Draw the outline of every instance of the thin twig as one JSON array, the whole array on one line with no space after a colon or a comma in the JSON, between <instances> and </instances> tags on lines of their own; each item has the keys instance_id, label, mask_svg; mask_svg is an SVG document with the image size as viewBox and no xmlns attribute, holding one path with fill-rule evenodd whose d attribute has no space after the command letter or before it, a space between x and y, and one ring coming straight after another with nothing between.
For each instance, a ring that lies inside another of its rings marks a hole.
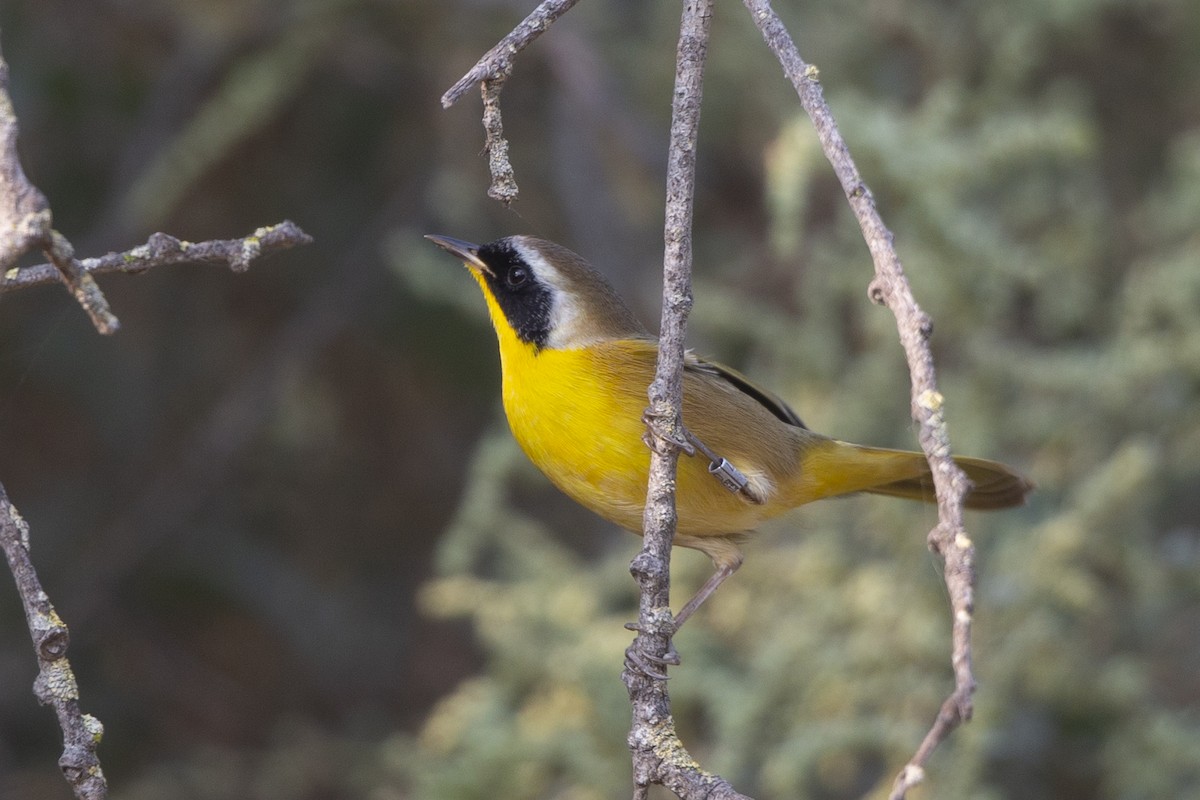
<instances>
[{"instance_id":1,"label":"thin twig","mask_svg":"<svg viewBox=\"0 0 1200 800\"><path fill-rule=\"evenodd\" d=\"M443 96L441 101L444 108L449 108L476 83L480 83L484 107L485 146L491 178L488 196L509 205L518 198L518 189L508 153L508 143L503 134L499 99L504 83L511 74L516 55L544 32L558 18L576 4L577 0L545 0L511 32L492 48L455 84Z\"/></svg>"},{"instance_id":2,"label":"thin twig","mask_svg":"<svg viewBox=\"0 0 1200 800\"><path fill-rule=\"evenodd\" d=\"M69 640L68 630L44 592L30 558L30 532L27 524L10 502L4 487L0 484L0 542L21 597L39 665L39 673L34 683L34 692L39 701L54 708L64 737L64 750L58 765L79 800L103 800L107 795L107 785L95 751L104 730L98 719L81 711L77 683L66 656Z\"/></svg>"},{"instance_id":3,"label":"thin twig","mask_svg":"<svg viewBox=\"0 0 1200 800\"><path fill-rule=\"evenodd\" d=\"M974 601L974 548L963 526L962 503L970 482L953 461L943 411L943 398L936 388L934 364L928 342L933 323L914 298L893 243L893 237L880 218L871 193L860 176L823 96L815 66L806 63L768 0L743 0L770 49L775 53L815 127L825 153L848 198L873 258L875 274L868 291L872 300L885 304L894 314L911 376L912 415L919 426L919 440L931 466L938 505L939 523L929 534L929 546L944 557L944 577L952 603L952 660L956 689L948 696L924 741L896 780L891 797L898 800L923 778L923 767L932 751L957 725L971 717L975 682L972 669L970 636Z\"/></svg>"},{"instance_id":4,"label":"thin twig","mask_svg":"<svg viewBox=\"0 0 1200 800\"><path fill-rule=\"evenodd\" d=\"M685 0L681 21L668 161L662 320L656 374L649 390L652 450L647 500L644 515L644 547L630 567L641 588L637 635L631 649L653 661L665 661L674 627L669 601L669 569L672 543L676 527L675 484L678 450L674 443L682 440L682 384L687 318L692 305L691 274L695 164L704 71L713 0ZM633 707L633 721L628 739L633 759L635 797L644 797L650 783L662 784L683 798L743 798L724 779L704 772L682 745L674 727L666 681L628 663L623 675Z\"/></svg>"},{"instance_id":5,"label":"thin twig","mask_svg":"<svg viewBox=\"0 0 1200 800\"><path fill-rule=\"evenodd\" d=\"M292 222L286 220L276 225L260 228L250 235L241 239L213 240L198 243L184 242L164 233L153 234L145 244L121 253L110 253L101 257L84 259L76 262L87 278L98 274L120 273L137 274L156 267L192 263L224 264L235 272L244 272L255 259L299 245L311 243L312 238ZM59 272L53 264L44 263L9 271L0 278L0 294L34 286L60 282Z\"/></svg>"},{"instance_id":6,"label":"thin twig","mask_svg":"<svg viewBox=\"0 0 1200 800\"><path fill-rule=\"evenodd\" d=\"M579 0L543 0L533 12L528 16L511 32L482 56L477 63L441 97L442 108L450 108L474 85L488 80L503 79L510 74L515 56L545 31L556 20L576 4Z\"/></svg>"}]
</instances>

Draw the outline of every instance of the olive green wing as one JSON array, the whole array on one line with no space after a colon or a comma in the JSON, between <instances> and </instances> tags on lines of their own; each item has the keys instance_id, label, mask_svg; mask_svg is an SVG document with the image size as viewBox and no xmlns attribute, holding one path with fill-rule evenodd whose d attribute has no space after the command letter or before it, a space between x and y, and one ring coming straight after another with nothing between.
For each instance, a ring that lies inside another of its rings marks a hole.
<instances>
[{"instance_id":1,"label":"olive green wing","mask_svg":"<svg viewBox=\"0 0 1200 800\"><path fill-rule=\"evenodd\" d=\"M685 372L711 375L719 378L753 399L769 411L777 418L785 423L807 430L807 427L793 409L776 395L757 384L741 373L725 365L699 357L688 351L685 367Z\"/></svg>"}]
</instances>

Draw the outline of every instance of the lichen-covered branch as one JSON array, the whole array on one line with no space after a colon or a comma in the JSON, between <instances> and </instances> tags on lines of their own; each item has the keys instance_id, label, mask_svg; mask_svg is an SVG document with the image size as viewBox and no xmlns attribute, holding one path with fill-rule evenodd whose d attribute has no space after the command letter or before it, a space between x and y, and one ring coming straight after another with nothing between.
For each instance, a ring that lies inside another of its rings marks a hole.
<instances>
[{"instance_id":1,"label":"lichen-covered branch","mask_svg":"<svg viewBox=\"0 0 1200 800\"><path fill-rule=\"evenodd\" d=\"M68 630L44 592L31 561L29 528L9 499L4 487L0 484L0 542L21 597L39 666L39 673L34 683L34 692L40 702L54 708L64 735L64 751L59 760L59 767L79 800L103 800L107 795L107 785L95 751L104 730L97 719L81 711L77 683L66 656L69 640Z\"/></svg>"},{"instance_id":2,"label":"lichen-covered branch","mask_svg":"<svg viewBox=\"0 0 1200 800\"><path fill-rule=\"evenodd\" d=\"M652 662L667 662L674 622L669 605L669 564L676 526L675 485L678 449L673 443L683 440L682 406L686 327L691 306L692 228L695 180L695 165L704 72L713 0L685 0L681 19L667 172L663 305L656 376L650 386L648 412L652 450L648 493L643 520L644 534L643 548L630 567L641 588L636 639L630 648ZM623 673L634 713L628 740L632 754L636 798L645 797L648 785L656 783L665 786L682 798L743 798L725 780L704 771L685 749L673 726L667 682L630 662Z\"/></svg>"},{"instance_id":3,"label":"lichen-covered branch","mask_svg":"<svg viewBox=\"0 0 1200 800\"><path fill-rule=\"evenodd\" d=\"M923 778L923 766L935 747L961 722L970 719L975 682L972 671L970 638L974 600L974 548L963 526L962 503L970 484L953 461L945 421L942 395L937 391L932 354L928 342L933 323L914 298L893 243L893 237L880 218L872 196L853 161L823 95L815 66L806 63L768 0L743 0L770 49L775 53L813 123L825 153L850 202L874 261L875 274L868 291L872 300L885 304L894 314L911 376L912 416L919 426L919 441L931 465L938 504L939 523L929 534L929 546L944 558L944 576L952 605L952 662L956 684L922 744L896 780L891 796L897 800Z\"/></svg>"},{"instance_id":4,"label":"lichen-covered branch","mask_svg":"<svg viewBox=\"0 0 1200 800\"><path fill-rule=\"evenodd\" d=\"M491 181L488 191L489 197L499 200L508 205L518 198L518 191L514 171L509 158L509 144L503 133L502 117L499 100L505 77L488 78L481 82L481 90L484 108L483 113L483 123L485 130L485 150L487 154Z\"/></svg>"},{"instance_id":5,"label":"lichen-covered branch","mask_svg":"<svg viewBox=\"0 0 1200 800\"><path fill-rule=\"evenodd\" d=\"M182 241L164 233L153 234L146 243L127 251L76 261L85 277L113 273L137 274L156 267L196 263L222 264L235 272L244 272L255 259L300 245L311 243L312 238L292 222L286 220L276 225L261 228L241 239L213 240L196 243ZM19 289L59 282L61 278L54 265L46 263L7 271L0 279L0 294Z\"/></svg>"}]
</instances>

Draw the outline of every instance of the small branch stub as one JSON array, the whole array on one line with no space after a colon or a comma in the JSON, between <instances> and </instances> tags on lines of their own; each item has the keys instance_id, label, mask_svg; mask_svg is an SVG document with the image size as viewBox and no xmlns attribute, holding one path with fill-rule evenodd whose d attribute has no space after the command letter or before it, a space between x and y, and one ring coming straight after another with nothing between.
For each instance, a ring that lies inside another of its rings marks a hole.
<instances>
[{"instance_id":1,"label":"small branch stub","mask_svg":"<svg viewBox=\"0 0 1200 800\"><path fill-rule=\"evenodd\" d=\"M44 660L51 661L65 657L69 644L69 633L67 628L60 620L51 629L41 632L36 641L36 646L39 657Z\"/></svg>"}]
</instances>

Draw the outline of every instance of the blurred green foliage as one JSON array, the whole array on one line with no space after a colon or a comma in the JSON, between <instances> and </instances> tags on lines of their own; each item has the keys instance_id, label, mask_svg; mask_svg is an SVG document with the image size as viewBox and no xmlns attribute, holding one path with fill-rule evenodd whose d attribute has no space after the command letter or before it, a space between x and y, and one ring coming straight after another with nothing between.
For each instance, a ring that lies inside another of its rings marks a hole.
<instances>
[{"instance_id":1,"label":"blurred green foliage","mask_svg":"<svg viewBox=\"0 0 1200 800\"><path fill-rule=\"evenodd\" d=\"M533 4L484 2L130 0L85 5L49 0L0 9L27 169L82 254L129 247L158 228L189 239L238 235L288 216L319 241L236 277L197 268L104 283L124 330L100 341L62 291L23 292L0 301L0 478L33 527L35 560L68 625L84 703L108 728L100 754L117 798L602 798L628 793L627 701L618 677L636 597L626 566L639 544L561 499L515 450L498 411L498 369L478 290L419 234L433 231L477 240L526 231L567 243L604 269L650 322L656 315L663 163L678 6L620 1L579 5L520 59L505 92L505 120L523 198L511 212L486 199L477 100L443 113L437 97ZM936 753L919 797L1200 798L1200 261L1200 6L1186 0L906 3L778 3L805 56L819 67L828 100L890 228L919 300L934 319L939 379L956 448L1017 464L1040 484L1028 508L968 520L979 554L975 663L980 683L975 718ZM875 497L812 505L761 531L747 547L747 563L681 632L671 685L680 735L700 761L755 797L880 797L927 728L951 684L946 593L924 539L934 511ZM777 389L815 430L870 444L912 446L907 377L889 313L866 300L870 258L794 97L737 3L717 8L700 139L693 344ZM0 608L0 797L64 798L52 719L28 693L35 666L15 600ZM675 557L677 597L686 598L711 567L699 553Z\"/></svg>"}]
</instances>

